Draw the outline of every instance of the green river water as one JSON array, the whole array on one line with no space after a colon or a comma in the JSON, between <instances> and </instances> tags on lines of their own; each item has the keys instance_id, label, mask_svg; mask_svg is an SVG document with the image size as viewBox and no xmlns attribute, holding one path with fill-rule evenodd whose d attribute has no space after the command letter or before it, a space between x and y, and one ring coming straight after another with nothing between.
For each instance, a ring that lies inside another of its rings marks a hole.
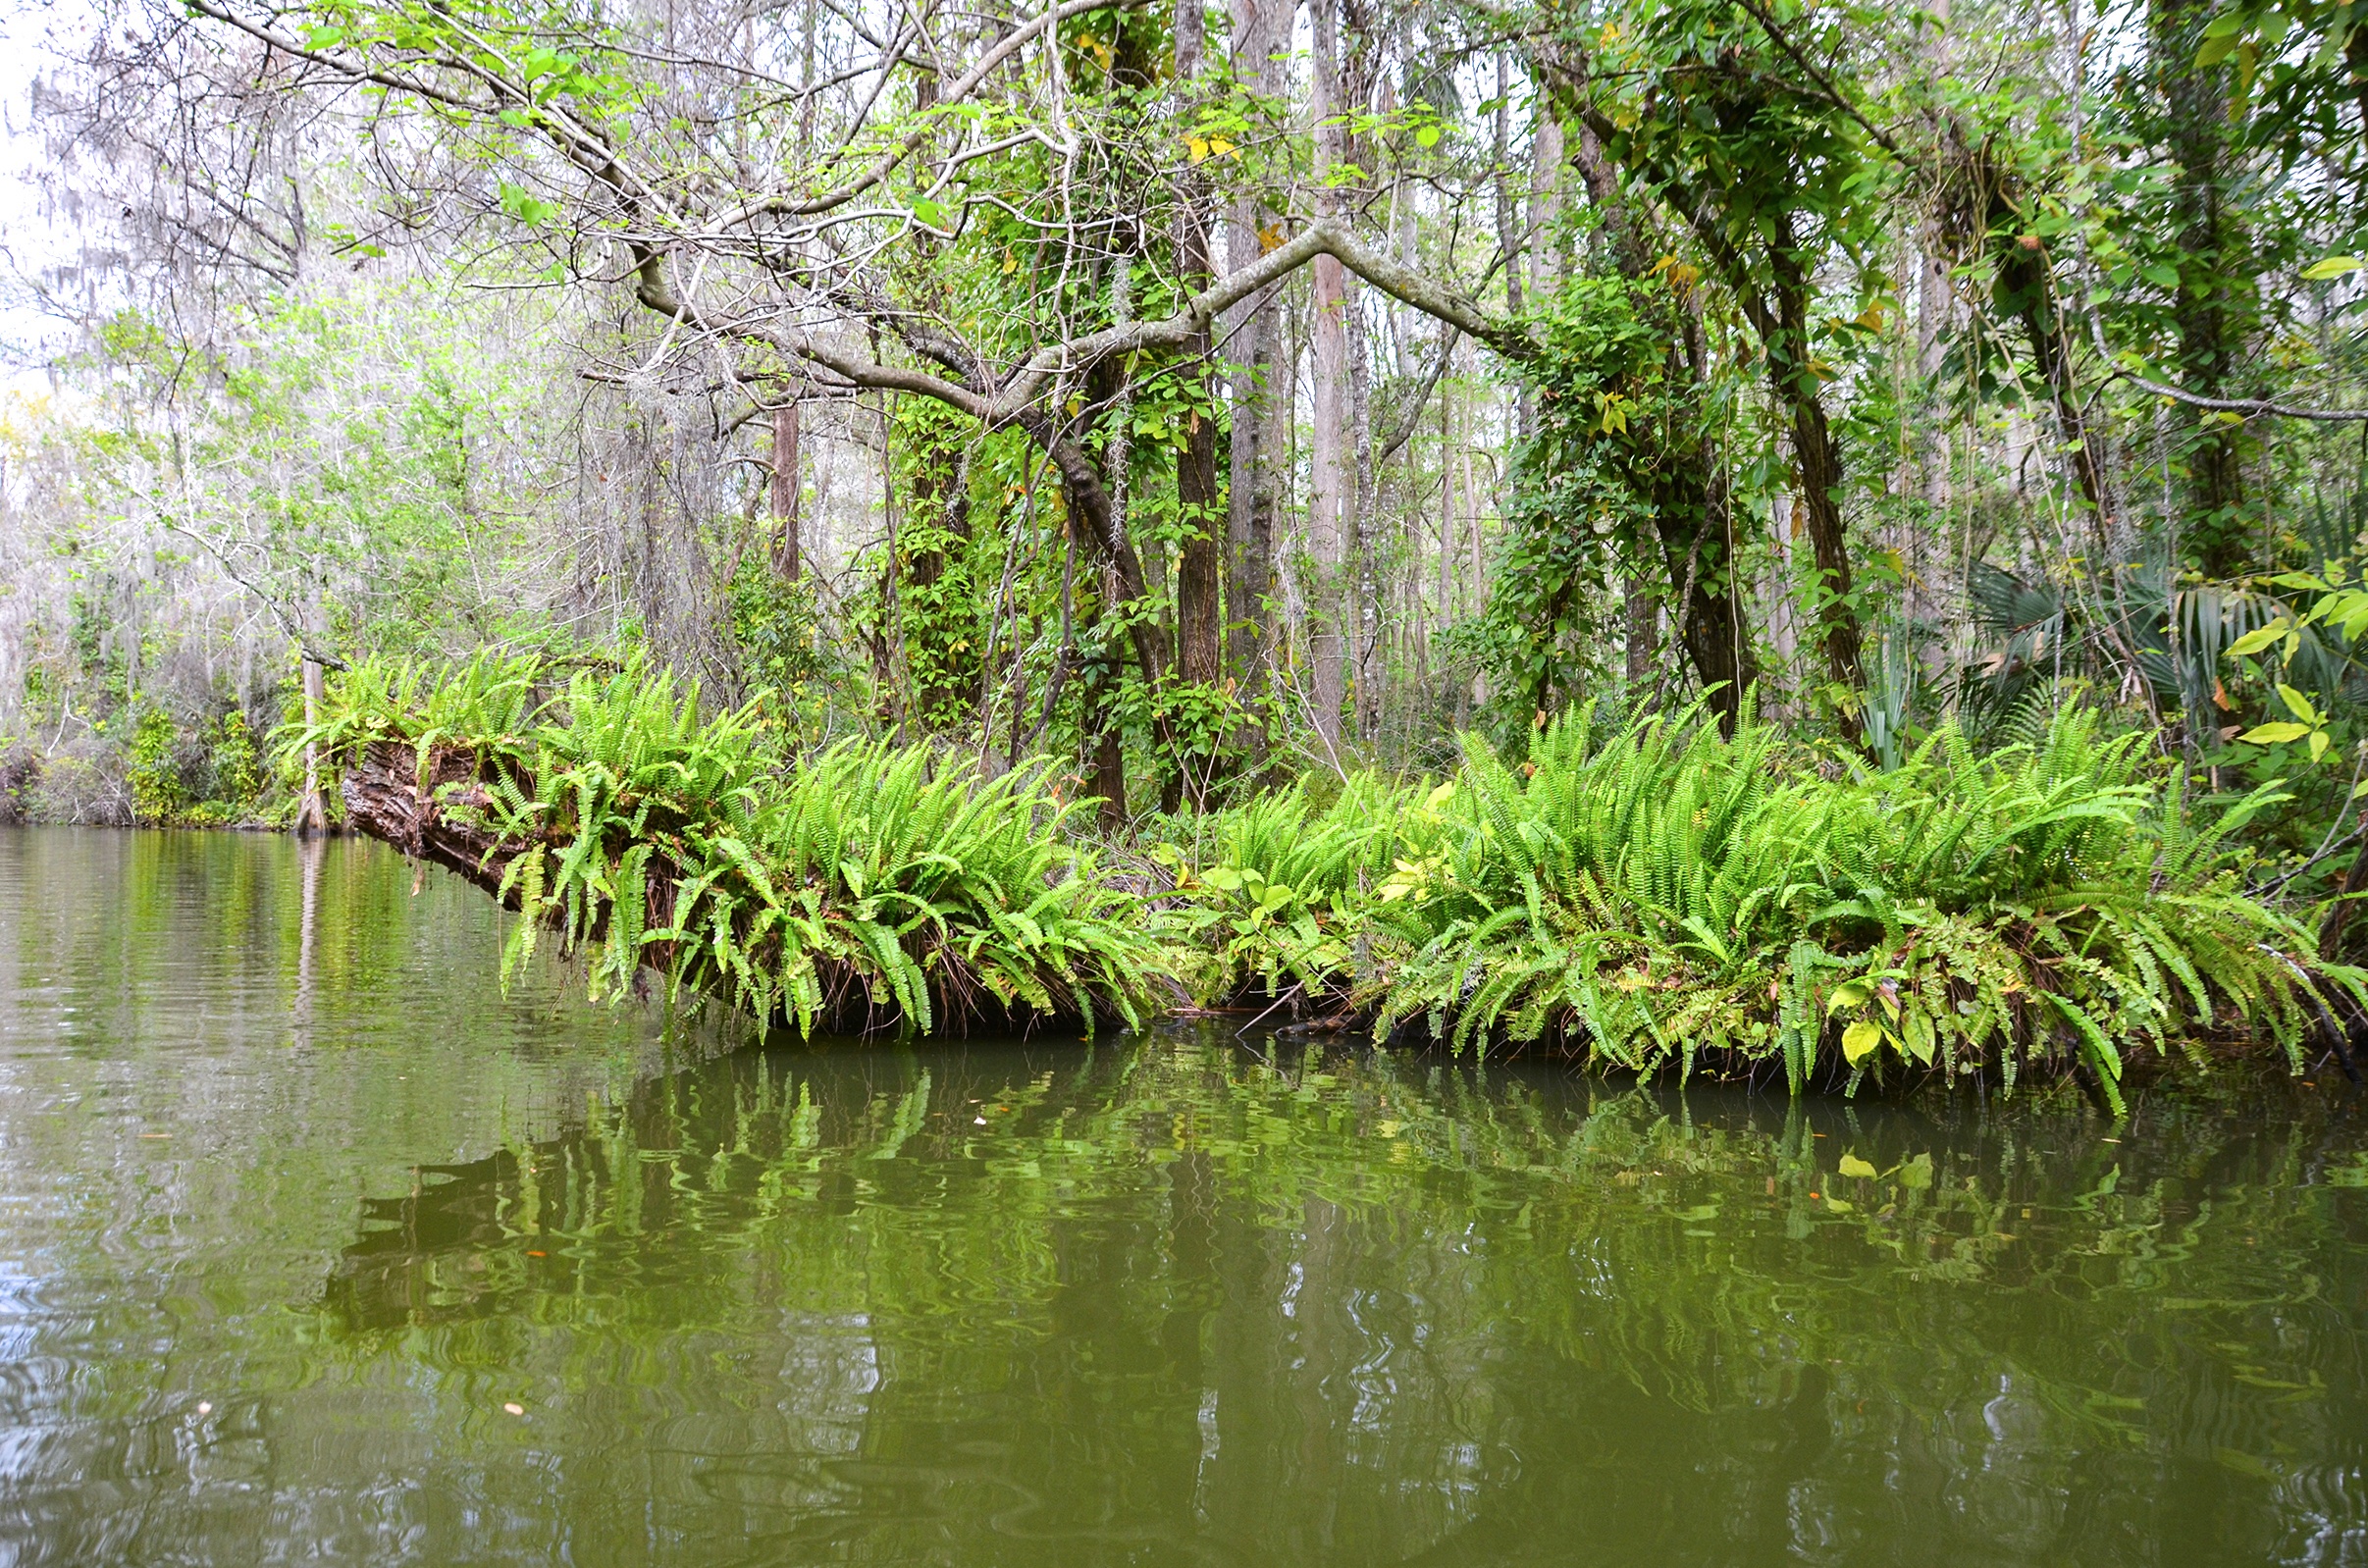
<instances>
[{"instance_id":1,"label":"green river water","mask_svg":"<svg viewBox=\"0 0 2368 1568\"><path fill-rule=\"evenodd\" d=\"M1637 1090L1546 1063L1486 1066L1179 1027L1128 1038L740 1047L721 1022L589 1006L555 964L499 987L500 915L483 896L370 844L46 829L0 831L0 1563L1149 1564L2368 1563L2368 1117L2345 1085L2248 1075L2142 1093L2118 1127L2071 1092L1800 1103L1724 1088Z\"/></svg>"}]
</instances>

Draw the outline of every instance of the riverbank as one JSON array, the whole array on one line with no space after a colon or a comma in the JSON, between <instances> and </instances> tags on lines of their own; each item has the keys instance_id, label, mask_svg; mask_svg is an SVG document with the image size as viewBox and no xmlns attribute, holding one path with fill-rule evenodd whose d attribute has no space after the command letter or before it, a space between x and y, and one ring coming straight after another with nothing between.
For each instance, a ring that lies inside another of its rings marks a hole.
<instances>
[{"instance_id":1,"label":"riverbank","mask_svg":"<svg viewBox=\"0 0 2368 1568\"><path fill-rule=\"evenodd\" d=\"M193 719L178 720L161 706L147 706L113 723L85 723L69 739L62 720L48 744L0 738L0 825L283 829L294 818L294 801L264 768L257 733L244 710L235 706Z\"/></svg>"},{"instance_id":2,"label":"riverbank","mask_svg":"<svg viewBox=\"0 0 2368 1568\"><path fill-rule=\"evenodd\" d=\"M2270 790L2202 818L2184 777L2076 706L2033 740L1982 754L1946 726L1895 770L1853 770L1747 722L1731 740L1691 713L1600 727L1584 711L1539 732L1516 759L1468 738L1455 773L1437 781L1311 780L1204 816L1163 819L1134 843L1098 842L1042 765L991 779L926 746L848 745L796 757L758 706L710 717L662 671L548 671L529 659L484 655L455 670L369 662L338 678L307 743L340 771L348 825L448 867L523 913L507 962L520 963L549 932L583 957L595 996L628 987L642 969L799 1028L951 1030L1139 1021L1178 1007L1257 1006L1471 1050L1547 1042L1637 1073L1781 1073L1790 1087L2078 1070L2114 1105L2131 1053L2179 1061L2236 1036L2298 1067L2312 1039L2340 1049L2343 1021L2368 1012L2368 975L2318 956L2307 915L2247 891L2239 835Z\"/></svg>"}]
</instances>

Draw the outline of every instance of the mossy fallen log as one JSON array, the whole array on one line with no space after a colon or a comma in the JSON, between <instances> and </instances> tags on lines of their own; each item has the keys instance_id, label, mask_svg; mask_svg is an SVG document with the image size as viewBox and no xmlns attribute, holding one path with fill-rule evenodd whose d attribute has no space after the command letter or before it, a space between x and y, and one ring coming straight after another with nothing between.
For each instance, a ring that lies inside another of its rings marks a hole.
<instances>
[{"instance_id":1,"label":"mossy fallen log","mask_svg":"<svg viewBox=\"0 0 2368 1568\"><path fill-rule=\"evenodd\" d=\"M524 840L508 839L488 824L495 799L476 777L480 761L472 749L433 749L423 771L415 747L375 740L349 751L342 759L341 789L346 828L381 840L407 856L445 867L515 910L518 899L503 887L510 862L528 847Z\"/></svg>"},{"instance_id":2,"label":"mossy fallen log","mask_svg":"<svg viewBox=\"0 0 2368 1568\"><path fill-rule=\"evenodd\" d=\"M348 824L416 858L448 867L521 914L504 960L505 974L551 931L586 962L596 995L634 986L641 969L806 1031L899 1027L951 1030L1134 1022L1171 992L1164 960L1129 894L1111 885L1090 849L1060 831L1068 812L1033 772L989 781L923 749L848 743L805 759L786 756L754 709L702 719L696 693L636 665L549 688L534 661L486 655L447 675L369 663L342 676L327 716L307 737L340 765Z\"/></svg>"}]
</instances>

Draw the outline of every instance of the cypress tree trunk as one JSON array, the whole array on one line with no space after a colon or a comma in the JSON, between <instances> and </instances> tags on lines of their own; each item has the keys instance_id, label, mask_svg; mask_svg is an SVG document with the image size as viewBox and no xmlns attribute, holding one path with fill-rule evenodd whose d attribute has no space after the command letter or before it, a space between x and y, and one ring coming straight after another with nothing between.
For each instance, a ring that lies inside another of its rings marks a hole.
<instances>
[{"instance_id":1,"label":"cypress tree trunk","mask_svg":"<svg viewBox=\"0 0 2368 1568\"><path fill-rule=\"evenodd\" d=\"M2202 26L2216 12L2200 0L2156 0L2150 8L2150 45L2165 114L2166 147L2172 166L2171 193L2181 288L2175 312L2181 380L2189 391L2213 397L2230 396L2257 304L2248 267L2256 261L2225 195L2237 171L2232 167L2228 67L2195 64ZM2246 515L2242 479L2242 429L2183 403L2173 413L2185 426L2188 503L2180 533L2195 549L2208 576L2239 575L2253 565L2253 531Z\"/></svg>"},{"instance_id":2,"label":"cypress tree trunk","mask_svg":"<svg viewBox=\"0 0 2368 1568\"><path fill-rule=\"evenodd\" d=\"M1184 444L1178 449L1176 478L1182 522L1187 530L1180 553L1177 582L1177 674L1185 687L1215 688L1223 681L1221 582L1223 517L1217 475L1216 425L1196 409L1188 417ZM1193 181L1186 185L1177 239L1180 285L1187 292L1203 289L1212 275L1205 187ZM1215 737L1185 737L1190 750L1173 760L1175 771L1162 793L1171 810L1186 795L1197 809L1216 765ZM1196 84L1200 72L1204 14L1201 0L1180 0L1176 8L1176 73L1181 81ZM1214 347L1209 332L1203 331L1184 349L1192 369L1199 401L1208 402L1213 394L1210 365Z\"/></svg>"},{"instance_id":3,"label":"cypress tree trunk","mask_svg":"<svg viewBox=\"0 0 2368 1568\"><path fill-rule=\"evenodd\" d=\"M1289 398L1278 393L1278 309L1272 288L1229 312L1230 357L1234 359L1225 602L1228 667L1240 702L1253 709L1262 698L1272 645L1273 548L1276 499L1274 467L1280 448L1269 426ZM1274 62L1278 17L1289 18L1294 0L1232 0L1233 67L1236 79L1264 98L1277 91L1279 72ZM1261 252L1260 231L1270 216L1252 193L1238 195L1228 219L1228 266L1236 272L1252 264ZM1256 723L1245 723L1234 744L1236 750L1262 754L1265 733Z\"/></svg>"}]
</instances>

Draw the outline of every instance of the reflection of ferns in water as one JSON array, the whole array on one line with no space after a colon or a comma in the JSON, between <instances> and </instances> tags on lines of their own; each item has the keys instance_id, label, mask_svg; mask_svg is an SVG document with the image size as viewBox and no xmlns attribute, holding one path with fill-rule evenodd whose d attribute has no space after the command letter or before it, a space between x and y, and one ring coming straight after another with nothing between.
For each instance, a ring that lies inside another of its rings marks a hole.
<instances>
[{"instance_id":1,"label":"reflection of ferns in water","mask_svg":"<svg viewBox=\"0 0 2368 1568\"><path fill-rule=\"evenodd\" d=\"M2022 1388L2078 1432L2126 1436L2294 1410L2302 1365L2323 1364L2337 1393L2319 1414L2338 1431L2355 1339L2325 1271L2344 1243L2342 1208L2295 1198L2319 1173L2361 1170L2356 1127L2309 1097L2155 1090L2133 1106L2143 1137L2104 1155L2084 1106L2046 1094L2004 1115L1980 1097L1926 1097L1912 1111L1578 1080L1559 1071L1454 1067L1355 1050L1254 1057L1214 1031L1151 1036L1091 1054L987 1045L925 1054L736 1052L647 1082L558 1135L439 1170L405 1195L370 1200L320 1299L339 1338L380 1354L408 1329L504 1317L623 1336L766 1329L748 1282L777 1272L804 1307L919 1353L955 1333L1044 1343L1055 1301L1084 1290L1072 1263L1083 1234L1130 1301L1197 1300L1212 1268L1225 1272L1230 1333L1289 1334L1294 1324L1277 1282L1316 1234L1427 1283L1400 1312L1352 1313L1342 1328L1380 1337L1354 1360L1380 1366L1402 1334L1432 1347L1422 1365L1478 1371L1494 1358L1437 1353L1444 1342L1505 1347L1505 1333L1695 1409L1804 1403L1800 1369L1834 1361L1870 1391L1951 1388L1974 1409L1995 1394L1999 1344L2022 1301L2049 1325L2017 1348ZM2229 1385L2207 1413L2186 1410L2194 1363L2165 1363L2140 1326L2228 1316L2229 1333L2178 1335L2183 1356L2276 1364L2283 1385ZM1184 1190L1227 1244L1189 1248L1176 1215ZM1119 1313L1067 1319L1121 1328Z\"/></svg>"}]
</instances>

